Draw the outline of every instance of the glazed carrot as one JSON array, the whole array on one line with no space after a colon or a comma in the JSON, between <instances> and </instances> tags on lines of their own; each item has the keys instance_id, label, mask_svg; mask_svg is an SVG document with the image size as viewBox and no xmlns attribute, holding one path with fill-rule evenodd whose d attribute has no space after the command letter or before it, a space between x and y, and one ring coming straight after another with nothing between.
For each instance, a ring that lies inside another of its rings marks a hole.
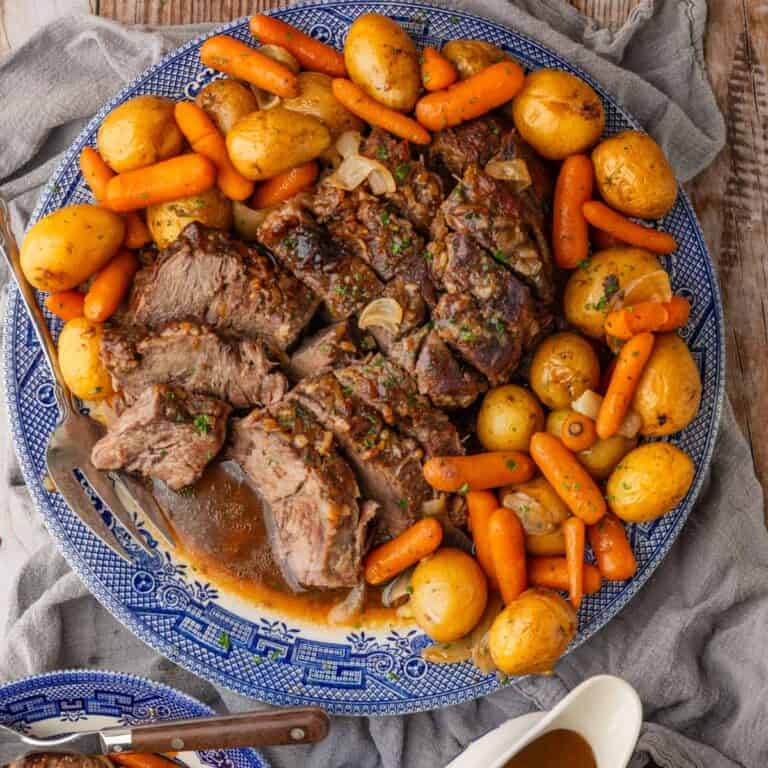
<instances>
[{"instance_id":1,"label":"glazed carrot","mask_svg":"<svg viewBox=\"0 0 768 768\"><path fill-rule=\"evenodd\" d=\"M424 464L423 471L426 481L435 489L448 492L462 492L489 489L524 482L531 478L534 472L534 465L528 455L519 451L510 450L484 453L466 456L433 457Z\"/></svg>"},{"instance_id":2,"label":"glazed carrot","mask_svg":"<svg viewBox=\"0 0 768 768\"><path fill-rule=\"evenodd\" d=\"M627 412L642 371L653 349L654 338L651 333L645 332L634 336L625 343L619 352L615 367L599 410L596 422L597 435L603 440L612 436L618 431Z\"/></svg>"},{"instance_id":3,"label":"glazed carrot","mask_svg":"<svg viewBox=\"0 0 768 768\"><path fill-rule=\"evenodd\" d=\"M625 245L622 241L607 232L590 226L590 239L594 251L604 250Z\"/></svg>"},{"instance_id":4,"label":"glazed carrot","mask_svg":"<svg viewBox=\"0 0 768 768\"><path fill-rule=\"evenodd\" d=\"M490 66L445 90L429 94L421 98L416 104L415 113L417 119L425 128L435 131L454 126L484 114L512 99L522 87L524 80L523 70L514 61L503 61Z\"/></svg>"},{"instance_id":5,"label":"glazed carrot","mask_svg":"<svg viewBox=\"0 0 768 768\"><path fill-rule=\"evenodd\" d=\"M176 764L168 758L158 754L142 753L110 753L110 761L126 768L175 768Z\"/></svg>"},{"instance_id":6,"label":"glazed carrot","mask_svg":"<svg viewBox=\"0 0 768 768\"><path fill-rule=\"evenodd\" d=\"M565 557L555 557L542 556L528 558L527 567L528 583L533 586L563 590L568 590L570 585L567 562ZM602 580L600 572L597 567L589 563L584 563L583 584L585 594L592 594L598 591L602 585Z\"/></svg>"},{"instance_id":7,"label":"glazed carrot","mask_svg":"<svg viewBox=\"0 0 768 768\"><path fill-rule=\"evenodd\" d=\"M626 534L623 524L615 514L609 512L596 524L588 527L588 535L590 544L597 560L598 569L604 578L610 580L625 580L631 578L637 570L637 563Z\"/></svg>"},{"instance_id":8,"label":"glazed carrot","mask_svg":"<svg viewBox=\"0 0 768 768\"><path fill-rule=\"evenodd\" d=\"M544 432L539 432L532 436L530 444L530 454L538 467L560 497L574 514L589 524L597 522L606 512L606 504L600 490L586 470L563 444L559 438Z\"/></svg>"},{"instance_id":9,"label":"glazed carrot","mask_svg":"<svg viewBox=\"0 0 768 768\"><path fill-rule=\"evenodd\" d=\"M127 248L132 249L138 249L150 242L152 238L149 228L141 217L138 211L130 211L124 215L125 227L125 233L123 245Z\"/></svg>"},{"instance_id":10,"label":"glazed carrot","mask_svg":"<svg viewBox=\"0 0 768 768\"><path fill-rule=\"evenodd\" d=\"M663 305L667 312L667 321L656 329L659 332L669 332L685 326L689 319L691 307L689 301L681 296L673 296L671 300Z\"/></svg>"},{"instance_id":11,"label":"glazed carrot","mask_svg":"<svg viewBox=\"0 0 768 768\"><path fill-rule=\"evenodd\" d=\"M452 62L446 58L433 47L425 47L422 52L421 63L421 75L424 88L430 92L442 90L452 85L458 78L458 73Z\"/></svg>"},{"instance_id":12,"label":"glazed carrot","mask_svg":"<svg viewBox=\"0 0 768 768\"><path fill-rule=\"evenodd\" d=\"M224 35L220 35L207 39L200 48L200 60L206 66L225 73L236 79L244 80L272 93L285 98L297 97L301 92L296 76L287 67L234 38Z\"/></svg>"},{"instance_id":13,"label":"glazed carrot","mask_svg":"<svg viewBox=\"0 0 768 768\"><path fill-rule=\"evenodd\" d=\"M414 120L400 113L381 104L370 97L358 86L350 80L342 78L337 78L332 81L333 94L340 103L350 111L373 126L380 127L399 137L417 144L430 144L430 134Z\"/></svg>"},{"instance_id":14,"label":"glazed carrot","mask_svg":"<svg viewBox=\"0 0 768 768\"><path fill-rule=\"evenodd\" d=\"M82 292L75 290L68 290L49 294L46 298L44 303L46 308L53 314L65 321L83 316L83 304L85 296Z\"/></svg>"},{"instance_id":15,"label":"glazed carrot","mask_svg":"<svg viewBox=\"0 0 768 768\"><path fill-rule=\"evenodd\" d=\"M117 254L103 269L98 272L93 280L84 300L84 316L91 320L103 322L113 315L129 290L132 278L139 267L138 258L130 251L122 248Z\"/></svg>"},{"instance_id":16,"label":"glazed carrot","mask_svg":"<svg viewBox=\"0 0 768 768\"><path fill-rule=\"evenodd\" d=\"M382 584L436 550L442 541L443 532L440 523L433 517L425 517L412 525L397 537L371 550L364 560L364 577L369 584Z\"/></svg>"},{"instance_id":17,"label":"glazed carrot","mask_svg":"<svg viewBox=\"0 0 768 768\"><path fill-rule=\"evenodd\" d=\"M605 231L627 244L646 249L659 254L668 254L677 249L677 241L667 233L636 224L599 201L589 201L584 203L582 207L583 213L588 222L597 228Z\"/></svg>"},{"instance_id":18,"label":"glazed carrot","mask_svg":"<svg viewBox=\"0 0 768 768\"><path fill-rule=\"evenodd\" d=\"M527 583L525 540L523 528L518 517L512 510L503 507L495 510L491 516L488 527L493 565L501 594L505 605L515 599L526 589Z\"/></svg>"},{"instance_id":19,"label":"glazed carrot","mask_svg":"<svg viewBox=\"0 0 768 768\"><path fill-rule=\"evenodd\" d=\"M224 138L203 109L191 102L180 102L175 105L174 114L177 125L188 141L194 151L208 158L217 168L217 184L225 196L233 200L242 201L253 193L254 183L241 175L234 167L227 152Z\"/></svg>"},{"instance_id":20,"label":"glazed carrot","mask_svg":"<svg viewBox=\"0 0 768 768\"><path fill-rule=\"evenodd\" d=\"M553 209L552 240L555 259L558 266L565 269L573 269L587 261L589 254L589 228L582 210L583 203L591 199L594 185L594 169L591 159L585 155L571 155L562 164L555 188Z\"/></svg>"},{"instance_id":21,"label":"glazed carrot","mask_svg":"<svg viewBox=\"0 0 768 768\"><path fill-rule=\"evenodd\" d=\"M166 202L202 192L210 188L215 184L216 176L215 166L206 158L194 152L174 157L150 166L116 175L108 183L105 205L115 211L122 212L143 208L155 203Z\"/></svg>"},{"instance_id":22,"label":"glazed carrot","mask_svg":"<svg viewBox=\"0 0 768 768\"><path fill-rule=\"evenodd\" d=\"M566 547L566 563L568 572L569 596L572 604L578 611L584 592L584 561L586 530L584 521L574 516L565 520L562 526Z\"/></svg>"},{"instance_id":23,"label":"glazed carrot","mask_svg":"<svg viewBox=\"0 0 768 768\"><path fill-rule=\"evenodd\" d=\"M628 339L637 334L648 331L655 331L664 326L668 319L668 312L664 303L648 301L637 303L609 313L605 319L604 328L606 334L624 340Z\"/></svg>"},{"instance_id":24,"label":"glazed carrot","mask_svg":"<svg viewBox=\"0 0 768 768\"><path fill-rule=\"evenodd\" d=\"M561 439L564 445L570 450L574 452L585 450L592 446L597 441L597 435L594 421L585 415L572 411L564 418L561 428Z\"/></svg>"},{"instance_id":25,"label":"glazed carrot","mask_svg":"<svg viewBox=\"0 0 768 768\"><path fill-rule=\"evenodd\" d=\"M261 183L257 188L252 200L253 207L258 209L270 207L289 199L312 185L318 176L319 171L316 162L311 161L302 165L295 167Z\"/></svg>"},{"instance_id":26,"label":"glazed carrot","mask_svg":"<svg viewBox=\"0 0 768 768\"><path fill-rule=\"evenodd\" d=\"M291 53L299 62L303 68L324 73L332 77L346 77L346 69L343 54L329 46L307 35L300 30L271 16L258 14L251 17L249 24L250 30L255 39L262 44L273 44L280 45Z\"/></svg>"},{"instance_id":27,"label":"glazed carrot","mask_svg":"<svg viewBox=\"0 0 768 768\"><path fill-rule=\"evenodd\" d=\"M497 496L489 491L471 491L466 494L469 524L475 548L476 557L487 577L489 587L495 590L499 590L499 584L497 579L491 547L490 528L490 520L493 514L499 506Z\"/></svg>"}]
</instances>

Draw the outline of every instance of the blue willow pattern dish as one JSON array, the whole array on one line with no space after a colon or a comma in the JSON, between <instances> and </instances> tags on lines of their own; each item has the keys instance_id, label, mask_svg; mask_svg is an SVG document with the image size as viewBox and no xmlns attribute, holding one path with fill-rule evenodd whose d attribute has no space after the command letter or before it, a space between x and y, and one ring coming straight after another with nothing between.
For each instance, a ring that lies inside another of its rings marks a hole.
<instances>
[{"instance_id":1,"label":"blue willow pattern dish","mask_svg":"<svg viewBox=\"0 0 768 768\"><path fill-rule=\"evenodd\" d=\"M26 481L50 531L70 564L102 603L135 634L175 662L212 681L252 697L283 705L315 703L339 714L395 714L443 707L490 693L501 684L494 676L484 676L470 664L429 665L419 656L428 639L417 630L336 630L280 619L255 606L234 602L213 585L197 581L188 566L161 549L146 530L156 554L148 556L137 548L104 509L104 517L134 559L131 566L120 560L87 531L58 496L43 488L45 443L57 420L50 377L18 293L11 292L5 328L4 378L14 438ZM699 225L683 192L662 225L678 240L680 250L665 260L675 291L691 299L692 315L683 333L703 376L703 396L700 412L690 426L672 440L691 455L697 468L693 487L674 511L651 523L632 526L630 534L639 565L637 575L626 583L609 583L582 603L576 647L601 628L628 603L663 559L691 511L713 451L724 388L724 330L718 289ZM364 12L375 11L397 18L420 44L436 45L453 38L483 38L511 52L526 68L559 67L585 78L598 91L606 107L607 135L638 124L595 82L535 41L477 16L420 3L338 1L302 4L278 11L276 15L340 49L351 21ZM93 144L100 121L117 105L137 94L152 93L176 99L191 98L215 75L198 62L199 39L181 47L138 78L101 109L71 147L41 197L32 221L64 205L90 201L90 195L77 165L82 147ZM245 41L251 40L246 20L239 20L218 29Z\"/></svg>"}]
</instances>

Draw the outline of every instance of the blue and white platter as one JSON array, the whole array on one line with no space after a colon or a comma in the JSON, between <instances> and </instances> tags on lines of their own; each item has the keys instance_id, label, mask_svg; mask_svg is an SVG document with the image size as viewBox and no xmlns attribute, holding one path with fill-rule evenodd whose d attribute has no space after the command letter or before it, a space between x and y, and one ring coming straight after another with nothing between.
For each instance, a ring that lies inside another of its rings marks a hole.
<instances>
[{"instance_id":1,"label":"blue and white platter","mask_svg":"<svg viewBox=\"0 0 768 768\"><path fill-rule=\"evenodd\" d=\"M44 489L46 442L58 418L50 376L18 292L10 292L4 334L3 375L14 440L27 484L48 528L72 567L100 600L124 625L165 656L203 677L248 696L282 705L318 704L338 714L396 714L438 708L488 694L502 685L495 676L484 676L472 664L434 665L421 660L421 649L430 641L414 627L337 629L295 621L245 601L213 584L197 579L190 565L167 551L144 529L154 553L151 557L140 551L104 508L101 513L133 560L131 565L117 557L81 524L59 496ZM713 451L724 391L724 327L717 283L696 216L683 191L662 225L677 238L679 250L665 260L675 292L685 295L692 303L690 322L682 332L702 373L703 391L701 410L691 425L672 440L692 456L697 470L690 492L674 511L651 523L631 526L630 536L640 566L634 578L625 583L608 583L600 592L586 599L580 611L580 628L572 649L584 642L628 604L662 560L690 515ZM376 11L397 19L419 43L437 46L454 38L481 38L511 52L527 68L560 67L586 79L602 97L607 117L606 135L638 125L597 82L540 44L512 30L470 14L417 2L359 2L335 0L302 4L277 11L276 15L340 49L350 24L362 13ZM153 93L179 100L192 98L215 75L198 61L201 38L179 48L143 74L105 105L73 144L47 186L32 217L32 222L62 206L92 200L77 165L81 148L94 144L99 123L115 106L138 94ZM216 30L252 43L245 18ZM58 332L60 322L50 317L51 328ZM102 503L91 493L99 510Z\"/></svg>"}]
</instances>

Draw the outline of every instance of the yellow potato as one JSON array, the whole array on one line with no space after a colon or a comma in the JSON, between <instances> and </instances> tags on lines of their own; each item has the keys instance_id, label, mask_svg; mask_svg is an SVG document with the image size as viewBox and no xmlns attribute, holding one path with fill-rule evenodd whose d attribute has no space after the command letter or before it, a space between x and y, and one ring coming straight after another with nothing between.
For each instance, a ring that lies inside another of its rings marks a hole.
<instances>
[{"instance_id":1,"label":"yellow potato","mask_svg":"<svg viewBox=\"0 0 768 768\"><path fill-rule=\"evenodd\" d=\"M344 58L349 77L373 98L388 107L405 112L412 110L421 91L421 80L418 54L414 42L397 22L381 14L369 13L359 17L351 26L344 47Z\"/></svg>"},{"instance_id":2,"label":"yellow potato","mask_svg":"<svg viewBox=\"0 0 768 768\"><path fill-rule=\"evenodd\" d=\"M528 390L521 386L509 384L491 389L484 397L477 419L477 435L484 448L489 451L504 450L515 450L528 451L530 440L533 433L543 429L544 415L541 407L536 399Z\"/></svg>"},{"instance_id":3,"label":"yellow potato","mask_svg":"<svg viewBox=\"0 0 768 768\"><path fill-rule=\"evenodd\" d=\"M31 228L24 239L20 251L22 268L27 279L34 287L44 291L57 292L74 288L90 277L113 257L122 243L124 235L124 223L122 218L109 210L92 205L82 204L62 208L44 217Z\"/></svg>"},{"instance_id":4,"label":"yellow potato","mask_svg":"<svg viewBox=\"0 0 768 768\"><path fill-rule=\"evenodd\" d=\"M499 498L503 506L514 511L520 520L526 534L535 535L554 533L559 527L571 514L567 506L559 497L550 483L542 476L538 476L524 483L503 487L499 493Z\"/></svg>"},{"instance_id":5,"label":"yellow potato","mask_svg":"<svg viewBox=\"0 0 768 768\"><path fill-rule=\"evenodd\" d=\"M557 529L549 533L539 534L525 534L525 549L528 554L534 556L557 556L565 554L565 538L561 525Z\"/></svg>"},{"instance_id":6,"label":"yellow potato","mask_svg":"<svg viewBox=\"0 0 768 768\"><path fill-rule=\"evenodd\" d=\"M566 319L586 335L595 338L603 338L605 317L611 308L611 301L622 290L642 276L661 271L660 262L654 254L641 249L625 247L617 247L598 252L583 269L575 270L569 279L564 294L564 311ZM635 296L634 301L641 300Z\"/></svg>"},{"instance_id":7,"label":"yellow potato","mask_svg":"<svg viewBox=\"0 0 768 768\"><path fill-rule=\"evenodd\" d=\"M606 497L611 510L626 522L643 522L653 520L674 509L687 493L692 483L695 469L691 458L677 447L663 442L643 444L626 455L608 479Z\"/></svg>"},{"instance_id":8,"label":"yellow potato","mask_svg":"<svg viewBox=\"0 0 768 768\"><path fill-rule=\"evenodd\" d=\"M605 116L600 98L588 84L576 76L561 70L553 69L539 69L527 75L523 88L513 100L512 111L514 122L521 136L542 156L554 160L562 160L570 155L585 152L600 139L605 123Z\"/></svg>"},{"instance_id":9,"label":"yellow potato","mask_svg":"<svg viewBox=\"0 0 768 768\"><path fill-rule=\"evenodd\" d=\"M494 64L511 58L508 54L493 44L481 40L465 39L459 39L446 42L441 51L442 55L454 64L461 80L466 79Z\"/></svg>"},{"instance_id":10,"label":"yellow potato","mask_svg":"<svg viewBox=\"0 0 768 768\"><path fill-rule=\"evenodd\" d=\"M270 110L251 113L237 122L226 136L227 151L233 164L240 173L247 178L256 181L270 178L284 171L312 160L330 146L331 140L328 128L316 118L278 106Z\"/></svg>"},{"instance_id":11,"label":"yellow potato","mask_svg":"<svg viewBox=\"0 0 768 768\"><path fill-rule=\"evenodd\" d=\"M489 650L494 663L503 672L510 675L539 674L549 674L577 632L577 617L572 605L555 592L542 589L529 589L507 605L494 621L489 633Z\"/></svg>"},{"instance_id":12,"label":"yellow potato","mask_svg":"<svg viewBox=\"0 0 768 768\"><path fill-rule=\"evenodd\" d=\"M162 161L180 153L184 143L184 138L174 119L174 102L168 99L151 95L141 95L133 98L112 110L102 122L97 135L97 148L104 161L118 174Z\"/></svg>"},{"instance_id":13,"label":"yellow potato","mask_svg":"<svg viewBox=\"0 0 768 768\"><path fill-rule=\"evenodd\" d=\"M608 205L630 216L652 219L661 218L672 208L677 197L678 188L674 173L659 145L647 134L632 130L626 130L601 142L592 152L596 183L602 197Z\"/></svg>"},{"instance_id":14,"label":"yellow potato","mask_svg":"<svg viewBox=\"0 0 768 768\"><path fill-rule=\"evenodd\" d=\"M683 429L695 418L701 401L702 385L698 368L684 340L674 333L657 335L651 356L644 368L633 398L632 407L644 420L640 432L644 436L666 436Z\"/></svg>"},{"instance_id":15,"label":"yellow potato","mask_svg":"<svg viewBox=\"0 0 768 768\"><path fill-rule=\"evenodd\" d=\"M414 571L411 584L413 590L410 601L416 622L427 635L438 642L449 642L468 634L476 625L484 612L487 600L487 585L485 576L477 562L471 557L459 549L444 548L421 561Z\"/></svg>"},{"instance_id":16,"label":"yellow potato","mask_svg":"<svg viewBox=\"0 0 768 768\"><path fill-rule=\"evenodd\" d=\"M251 89L242 83L232 79L218 79L203 87L195 98L195 103L204 110L222 133L225 136L237 121L258 109L257 99Z\"/></svg>"},{"instance_id":17,"label":"yellow potato","mask_svg":"<svg viewBox=\"0 0 768 768\"><path fill-rule=\"evenodd\" d=\"M99 400L107 397L113 393L111 377L101 361L100 350L103 328L102 324L82 317L67 321L61 332L58 341L58 355L60 367L66 384L75 396L85 400Z\"/></svg>"},{"instance_id":18,"label":"yellow potato","mask_svg":"<svg viewBox=\"0 0 768 768\"><path fill-rule=\"evenodd\" d=\"M223 195L216 186L206 191L174 201L156 204L147 208L147 223L153 238L159 248L164 248L171 244L189 223L196 221L213 228L225 230L231 229L233 218L231 201Z\"/></svg>"}]
</instances>

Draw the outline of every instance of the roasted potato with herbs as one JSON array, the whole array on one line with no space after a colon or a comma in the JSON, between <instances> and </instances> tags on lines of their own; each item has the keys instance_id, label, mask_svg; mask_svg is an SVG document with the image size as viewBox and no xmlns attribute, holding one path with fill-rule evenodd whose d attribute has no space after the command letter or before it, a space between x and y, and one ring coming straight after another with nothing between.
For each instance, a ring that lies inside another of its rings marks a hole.
<instances>
[{"instance_id":1,"label":"roasted potato with herbs","mask_svg":"<svg viewBox=\"0 0 768 768\"><path fill-rule=\"evenodd\" d=\"M371 97L385 106L404 112L412 111L421 91L421 78L418 52L413 41L400 25L388 17L373 13L361 15L350 27L344 46L344 59L349 77Z\"/></svg>"},{"instance_id":2,"label":"roasted potato with herbs","mask_svg":"<svg viewBox=\"0 0 768 768\"><path fill-rule=\"evenodd\" d=\"M567 506L557 494L551 484L542 476L538 476L520 485L506 486L499 491L499 498L503 506L514 511L519 519L526 534L531 535L551 534L557 531L562 522L568 518L571 513Z\"/></svg>"},{"instance_id":3,"label":"roasted potato with herbs","mask_svg":"<svg viewBox=\"0 0 768 768\"><path fill-rule=\"evenodd\" d=\"M575 635L577 628L577 615L571 604L555 592L542 589L529 589L507 605L495 620L489 632L489 649L493 661L500 670L508 675L549 674Z\"/></svg>"},{"instance_id":4,"label":"roasted potato with herbs","mask_svg":"<svg viewBox=\"0 0 768 768\"><path fill-rule=\"evenodd\" d=\"M117 174L133 170L165 160L180 153L184 144L184 138L174 119L174 101L154 95L142 95L133 98L120 105L110 112L99 127L97 138L97 150L104 160Z\"/></svg>"},{"instance_id":5,"label":"roasted potato with herbs","mask_svg":"<svg viewBox=\"0 0 768 768\"><path fill-rule=\"evenodd\" d=\"M147 223L155 243L161 249L171 244L188 224L195 221L216 229L229 230L233 224L232 203L216 186L206 191L173 201L152 205L147 208Z\"/></svg>"},{"instance_id":6,"label":"roasted potato with herbs","mask_svg":"<svg viewBox=\"0 0 768 768\"><path fill-rule=\"evenodd\" d=\"M562 70L542 68L534 71L527 75L524 86L512 102L512 113L515 124L521 136L543 157L553 160L561 160L571 155L584 152L596 144L604 130L605 117L601 100L592 88L580 78Z\"/></svg>"},{"instance_id":7,"label":"roasted potato with herbs","mask_svg":"<svg viewBox=\"0 0 768 768\"><path fill-rule=\"evenodd\" d=\"M21 264L25 277L36 289L53 292L72 289L82 283L105 265L115 254L123 241L125 230L124 220L115 213L99 206L83 204L64 207L49 214L30 228L23 241L20 251Z\"/></svg>"},{"instance_id":8,"label":"roasted potato with herbs","mask_svg":"<svg viewBox=\"0 0 768 768\"><path fill-rule=\"evenodd\" d=\"M484 397L477 419L476 433L484 448L489 451L504 450L513 450L528 451L531 436L534 432L541 431L544 425L544 413L539 403L530 391L521 386L510 384L491 389Z\"/></svg>"},{"instance_id":9,"label":"roasted potato with herbs","mask_svg":"<svg viewBox=\"0 0 768 768\"><path fill-rule=\"evenodd\" d=\"M270 110L254 112L238 121L226 136L227 151L234 166L245 177L254 181L268 179L284 171L312 160L328 148L331 143L330 133L327 127L317 118L278 106Z\"/></svg>"},{"instance_id":10,"label":"roasted potato with herbs","mask_svg":"<svg viewBox=\"0 0 768 768\"><path fill-rule=\"evenodd\" d=\"M85 400L99 400L107 397L113 393L111 377L101 360L100 352L103 329L102 324L82 317L67 321L60 334L58 341L58 358L64 381L75 396Z\"/></svg>"},{"instance_id":11,"label":"roasted potato with herbs","mask_svg":"<svg viewBox=\"0 0 768 768\"><path fill-rule=\"evenodd\" d=\"M205 111L223 135L227 134L237 121L249 114L258 110L258 105L256 97L250 88L237 80L227 78L215 80L203 87L195 98L195 104Z\"/></svg>"},{"instance_id":12,"label":"roasted potato with herbs","mask_svg":"<svg viewBox=\"0 0 768 768\"><path fill-rule=\"evenodd\" d=\"M661 218L672 208L676 200L678 189L674 173L659 145L647 134L633 130L625 130L601 142L592 152L596 184L601 196L608 205L630 216L651 219Z\"/></svg>"},{"instance_id":13,"label":"roasted potato with herbs","mask_svg":"<svg viewBox=\"0 0 768 768\"><path fill-rule=\"evenodd\" d=\"M557 556L564 555L566 550L565 540L565 536L561 525L555 530L550 533L538 534L525 534L525 545L526 553L532 556Z\"/></svg>"},{"instance_id":14,"label":"roasted potato with herbs","mask_svg":"<svg viewBox=\"0 0 768 768\"><path fill-rule=\"evenodd\" d=\"M485 41L469 39L459 39L446 42L440 53L455 66L461 80L467 79L493 64L512 58L506 52L494 45Z\"/></svg>"}]
</instances>

